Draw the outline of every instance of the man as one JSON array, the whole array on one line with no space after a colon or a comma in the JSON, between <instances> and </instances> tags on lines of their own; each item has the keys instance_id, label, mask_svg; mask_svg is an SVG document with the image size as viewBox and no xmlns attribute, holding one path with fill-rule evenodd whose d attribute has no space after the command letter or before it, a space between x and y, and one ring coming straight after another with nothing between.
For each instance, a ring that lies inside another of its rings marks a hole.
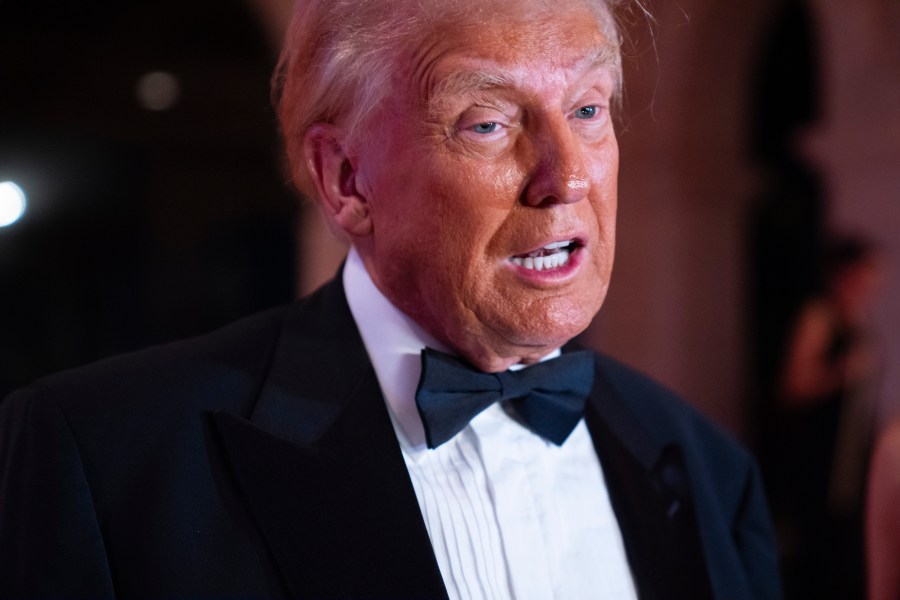
<instances>
[{"instance_id":1,"label":"man","mask_svg":"<svg viewBox=\"0 0 900 600\"><path fill-rule=\"evenodd\" d=\"M2 404L0 595L65 597L554 598L777 598L778 588L771 534L755 467L745 453L664 390L606 357L560 349L587 326L603 302L612 266L618 154L611 113L620 85L619 34L603 1L384 1L332 2L309 0L297 4L278 71L279 114L299 189L316 198L333 229L352 243L351 254L337 279L295 306L265 313L204 337L127 356L45 379Z\"/></svg>"}]
</instances>

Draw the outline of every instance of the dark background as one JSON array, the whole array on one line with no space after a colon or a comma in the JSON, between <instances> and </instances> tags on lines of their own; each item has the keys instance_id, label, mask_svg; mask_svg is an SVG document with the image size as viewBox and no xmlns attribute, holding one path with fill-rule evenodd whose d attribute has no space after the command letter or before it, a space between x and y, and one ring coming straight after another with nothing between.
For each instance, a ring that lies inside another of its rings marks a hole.
<instances>
[{"instance_id":1,"label":"dark background","mask_svg":"<svg viewBox=\"0 0 900 600\"><path fill-rule=\"evenodd\" d=\"M289 301L294 296L296 202L279 162L281 154L274 114L268 99L268 80L275 58L247 6L235 0L150 1L31 2L20 0L0 5L0 180L14 180L28 193L29 209L21 223L0 230L0 397L43 374L146 345L200 333L261 308ZM181 90L173 107L159 112L142 108L135 91L141 76L162 70L175 76Z\"/></svg>"}]
</instances>

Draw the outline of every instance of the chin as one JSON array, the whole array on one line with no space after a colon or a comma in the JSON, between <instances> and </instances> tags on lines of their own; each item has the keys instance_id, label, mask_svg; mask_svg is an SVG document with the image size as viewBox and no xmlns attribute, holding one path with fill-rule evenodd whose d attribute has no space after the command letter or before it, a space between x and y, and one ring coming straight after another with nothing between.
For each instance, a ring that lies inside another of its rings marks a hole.
<instances>
[{"instance_id":1,"label":"chin","mask_svg":"<svg viewBox=\"0 0 900 600\"><path fill-rule=\"evenodd\" d=\"M501 335L508 346L508 352L520 355L523 359L527 357L537 359L562 346L581 333L589 326L596 311L587 310L582 306L577 306L544 314L541 318L518 322Z\"/></svg>"},{"instance_id":2,"label":"chin","mask_svg":"<svg viewBox=\"0 0 900 600\"><path fill-rule=\"evenodd\" d=\"M530 354L540 357L554 350L563 346L585 330L591 322L577 324L571 323L560 324L540 330L534 330L526 332L522 332L516 345L523 349L522 354Z\"/></svg>"}]
</instances>

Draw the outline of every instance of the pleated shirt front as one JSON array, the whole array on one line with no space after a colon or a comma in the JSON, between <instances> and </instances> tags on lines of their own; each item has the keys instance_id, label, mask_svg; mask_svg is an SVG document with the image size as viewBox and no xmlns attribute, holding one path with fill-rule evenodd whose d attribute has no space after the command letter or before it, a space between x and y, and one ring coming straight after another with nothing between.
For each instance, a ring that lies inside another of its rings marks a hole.
<instances>
[{"instance_id":1,"label":"pleated shirt front","mask_svg":"<svg viewBox=\"0 0 900 600\"><path fill-rule=\"evenodd\" d=\"M451 599L637 599L634 584L626 559L621 533L611 506L601 466L583 420L562 446L554 445L519 424L501 404L492 406L474 418L460 433L436 449L428 449L414 399L421 368L420 352L426 345L441 350L448 350L388 301L374 285L353 248L344 269L344 281L348 302L373 364L388 407L441 573Z\"/></svg>"}]
</instances>

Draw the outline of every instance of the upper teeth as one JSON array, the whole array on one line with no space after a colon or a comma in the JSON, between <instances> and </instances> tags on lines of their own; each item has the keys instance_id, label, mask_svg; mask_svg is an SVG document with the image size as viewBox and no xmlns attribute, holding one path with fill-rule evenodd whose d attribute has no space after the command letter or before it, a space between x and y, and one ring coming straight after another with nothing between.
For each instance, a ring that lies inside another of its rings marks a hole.
<instances>
[{"instance_id":1,"label":"upper teeth","mask_svg":"<svg viewBox=\"0 0 900 600\"><path fill-rule=\"evenodd\" d=\"M569 260L571 248L568 248L574 243L570 240L550 243L540 249L523 256L514 256L509 259L516 265L531 270L540 270L557 268L566 264Z\"/></svg>"},{"instance_id":2,"label":"upper teeth","mask_svg":"<svg viewBox=\"0 0 900 600\"><path fill-rule=\"evenodd\" d=\"M572 243L570 239L569 241L562 241L550 243L543 247L542 249L551 250L563 247L568 245Z\"/></svg>"}]
</instances>

